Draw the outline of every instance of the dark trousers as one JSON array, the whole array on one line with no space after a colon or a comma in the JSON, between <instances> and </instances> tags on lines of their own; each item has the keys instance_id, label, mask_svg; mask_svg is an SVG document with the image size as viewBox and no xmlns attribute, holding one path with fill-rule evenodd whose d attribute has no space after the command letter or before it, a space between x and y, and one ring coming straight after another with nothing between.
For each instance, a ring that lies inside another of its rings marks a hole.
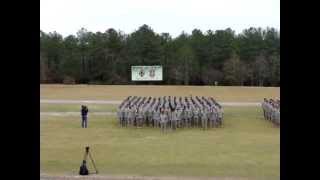
<instances>
[{"instance_id":1,"label":"dark trousers","mask_svg":"<svg viewBox=\"0 0 320 180\"><path fill-rule=\"evenodd\" d=\"M87 128L87 116L82 116L82 124L81 122L82 128Z\"/></svg>"}]
</instances>

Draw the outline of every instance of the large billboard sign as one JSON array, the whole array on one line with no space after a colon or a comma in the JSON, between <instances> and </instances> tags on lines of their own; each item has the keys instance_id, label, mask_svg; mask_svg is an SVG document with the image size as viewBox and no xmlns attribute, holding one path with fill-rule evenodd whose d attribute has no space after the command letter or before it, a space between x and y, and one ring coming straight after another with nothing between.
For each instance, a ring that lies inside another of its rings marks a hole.
<instances>
[{"instance_id":1,"label":"large billboard sign","mask_svg":"<svg viewBox=\"0 0 320 180\"><path fill-rule=\"evenodd\" d=\"M131 66L131 76L132 81L162 81L162 66L155 65L157 66Z\"/></svg>"}]
</instances>

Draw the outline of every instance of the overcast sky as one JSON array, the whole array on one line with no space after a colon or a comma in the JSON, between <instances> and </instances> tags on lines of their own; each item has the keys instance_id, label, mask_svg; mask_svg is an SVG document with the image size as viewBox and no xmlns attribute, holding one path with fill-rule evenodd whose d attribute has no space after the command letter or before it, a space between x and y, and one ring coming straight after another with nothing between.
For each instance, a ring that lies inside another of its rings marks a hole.
<instances>
[{"instance_id":1,"label":"overcast sky","mask_svg":"<svg viewBox=\"0 0 320 180\"><path fill-rule=\"evenodd\" d=\"M213 30L231 28L239 34L244 28L255 27L273 27L280 30L280 0L40 0L40 29L46 32L56 31L64 36L75 34L82 27L94 32L100 31L103 32L109 28L113 28L117 30L121 30L126 33L130 33L134 31L143 24L148 24L156 33L168 32L174 37L178 36L182 31L189 33L196 28L206 32L209 29Z\"/></svg>"}]
</instances>

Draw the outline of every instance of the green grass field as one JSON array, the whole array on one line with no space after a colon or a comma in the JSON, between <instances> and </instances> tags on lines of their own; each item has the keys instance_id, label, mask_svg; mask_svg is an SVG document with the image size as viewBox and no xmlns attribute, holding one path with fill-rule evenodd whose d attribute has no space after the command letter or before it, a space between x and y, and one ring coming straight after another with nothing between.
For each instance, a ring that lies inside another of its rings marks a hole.
<instances>
[{"instance_id":1,"label":"green grass field","mask_svg":"<svg viewBox=\"0 0 320 180\"><path fill-rule=\"evenodd\" d=\"M89 145L98 168L101 174L112 175L171 176L236 177L245 177L253 179L279 179L280 173L280 129L269 122L263 120L261 107L225 107L225 123L223 128L212 129L208 131L202 131L198 129L183 129L165 134L161 134L159 129L145 128L141 129L119 128L115 116L90 116L88 129L80 129L80 120L76 117L54 117L50 116L42 117L40 122L41 130L40 136L41 148L41 172L53 175L77 175L83 155L85 146Z\"/></svg>"},{"instance_id":2,"label":"green grass field","mask_svg":"<svg viewBox=\"0 0 320 180\"><path fill-rule=\"evenodd\" d=\"M248 87L226 86L157 86L149 85L145 86L141 85L134 86L130 85L59 85L55 84L53 85L40 85L40 95L41 99L51 99L94 100L122 100L130 95L135 96L188 96L192 94L193 96L197 95L202 96L211 96L219 101L232 102L258 102L262 101L264 97L271 98L280 98L280 87Z\"/></svg>"}]
</instances>

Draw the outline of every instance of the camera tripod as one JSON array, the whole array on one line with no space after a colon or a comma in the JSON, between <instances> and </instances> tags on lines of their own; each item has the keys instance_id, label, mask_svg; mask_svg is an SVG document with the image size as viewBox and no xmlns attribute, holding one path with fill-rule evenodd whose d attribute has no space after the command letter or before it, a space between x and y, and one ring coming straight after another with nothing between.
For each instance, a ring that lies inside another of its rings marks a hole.
<instances>
[{"instance_id":1,"label":"camera tripod","mask_svg":"<svg viewBox=\"0 0 320 180\"><path fill-rule=\"evenodd\" d=\"M98 174L98 171L95 165L95 163L90 152L89 151L89 146L88 146L84 149L87 149L85 151L84 158L83 158L86 163L88 155L93 165L96 172L94 173L89 173L92 174Z\"/></svg>"}]
</instances>

